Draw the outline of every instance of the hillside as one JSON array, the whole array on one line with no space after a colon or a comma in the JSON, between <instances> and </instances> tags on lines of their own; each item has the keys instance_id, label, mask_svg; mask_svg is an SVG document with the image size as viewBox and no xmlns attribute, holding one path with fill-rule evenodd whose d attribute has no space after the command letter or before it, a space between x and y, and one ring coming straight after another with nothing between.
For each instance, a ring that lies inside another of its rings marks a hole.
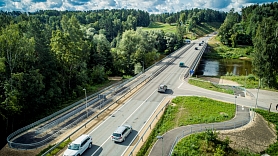
<instances>
[{"instance_id":1,"label":"hillside","mask_svg":"<svg viewBox=\"0 0 278 156\"><path fill-rule=\"evenodd\" d=\"M222 23L220 22L205 22L198 25L195 28L194 27L192 32L188 32L184 35L188 38L192 38L192 39L203 36L207 34L211 33L218 30ZM143 27L142 29L146 31L159 30L163 30L165 33L170 32L176 33L176 24L174 23L170 25L170 24L158 22L151 22L149 26L147 27Z\"/></svg>"}]
</instances>

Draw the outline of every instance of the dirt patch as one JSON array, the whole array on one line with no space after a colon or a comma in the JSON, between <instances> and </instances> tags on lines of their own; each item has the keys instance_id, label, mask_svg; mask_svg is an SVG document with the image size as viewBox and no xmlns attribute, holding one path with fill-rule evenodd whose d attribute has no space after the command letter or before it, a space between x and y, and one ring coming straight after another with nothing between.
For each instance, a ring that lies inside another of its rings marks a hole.
<instances>
[{"instance_id":1,"label":"dirt patch","mask_svg":"<svg viewBox=\"0 0 278 156\"><path fill-rule=\"evenodd\" d=\"M273 124L268 123L261 115L257 114L256 113L254 120L245 126L237 129L232 130L220 131L219 137L222 141L223 140L227 137L233 142L229 143L230 147L236 150L240 150L245 149L243 150L248 150L255 153L259 153L267 149L269 145L275 143L277 137L275 129Z\"/></svg>"},{"instance_id":2,"label":"dirt patch","mask_svg":"<svg viewBox=\"0 0 278 156\"><path fill-rule=\"evenodd\" d=\"M123 78L118 76L119 77L116 76L114 77L108 77L109 80L121 81Z\"/></svg>"}]
</instances>

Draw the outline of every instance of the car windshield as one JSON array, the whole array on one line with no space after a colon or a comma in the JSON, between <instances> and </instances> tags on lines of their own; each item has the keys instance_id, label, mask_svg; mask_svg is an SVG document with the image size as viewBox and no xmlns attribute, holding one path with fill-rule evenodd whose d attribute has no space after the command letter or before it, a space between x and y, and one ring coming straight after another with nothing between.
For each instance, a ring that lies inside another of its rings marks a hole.
<instances>
[{"instance_id":1,"label":"car windshield","mask_svg":"<svg viewBox=\"0 0 278 156\"><path fill-rule=\"evenodd\" d=\"M161 84L160 89L163 89L164 86L162 85Z\"/></svg>"},{"instance_id":2,"label":"car windshield","mask_svg":"<svg viewBox=\"0 0 278 156\"><path fill-rule=\"evenodd\" d=\"M113 133L113 136L116 137L121 137L121 134L117 133Z\"/></svg>"},{"instance_id":3,"label":"car windshield","mask_svg":"<svg viewBox=\"0 0 278 156\"><path fill-rule=\"evenodd\" d=\"M68 147L68 149L75 150L79 150L79 144L70 144Z\"/></svg>"}]
</instances>

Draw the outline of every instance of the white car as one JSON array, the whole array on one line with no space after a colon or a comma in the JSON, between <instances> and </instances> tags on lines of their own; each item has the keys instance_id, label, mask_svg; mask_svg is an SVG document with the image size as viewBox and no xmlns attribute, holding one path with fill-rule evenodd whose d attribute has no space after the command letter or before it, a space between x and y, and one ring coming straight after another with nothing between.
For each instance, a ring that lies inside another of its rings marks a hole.
<instances>
[{"instance_id":1,"label":"white car","mask_svg":"<svg viewBox=\"0 0 278 156\"><path fill-rule=\"evenodd\" d=\"M126 137L132 132L132 126L128 125L124 124L126 125L119 126L114 132L111 137L111 140L115 142L121 142L125 141Z\"/></svg>"},{"instance_id":2,"label":"white car","mask_svg":"<svg viewBox=\"0 0 278 156\"><path fill-rule=\"evenodd\" d=\"M86 135L84 134L79 137L69 145L68 146L67 150L64 152L63 156L79 156L83 154L87 149L92 147L92 137L88 135Z\"/></svg>"}]
</instances>

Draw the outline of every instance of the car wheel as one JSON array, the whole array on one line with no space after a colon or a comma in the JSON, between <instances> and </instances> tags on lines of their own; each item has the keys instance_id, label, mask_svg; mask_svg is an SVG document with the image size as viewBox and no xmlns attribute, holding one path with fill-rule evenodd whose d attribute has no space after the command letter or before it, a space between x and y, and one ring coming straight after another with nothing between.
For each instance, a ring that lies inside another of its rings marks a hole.
<instances>
[{"instance_id":1,"label":"car wheel","mask_svg":"<svg viewBox=\"0 0 278 156\"><path fill-rule=\"evenodd\" d=\"M123 143L125 140L125 136L123 139Z\"/></svg>"},{"instance_id":2,"label":"car wheel","mask_svg":"<svg viewBox=\"0 0 278 156\"><path fill-rule=\"evenodd\" d=\"M92 147L92 143L90 143L88 147L90 149Z\"/></svg>"}]
</instances>

